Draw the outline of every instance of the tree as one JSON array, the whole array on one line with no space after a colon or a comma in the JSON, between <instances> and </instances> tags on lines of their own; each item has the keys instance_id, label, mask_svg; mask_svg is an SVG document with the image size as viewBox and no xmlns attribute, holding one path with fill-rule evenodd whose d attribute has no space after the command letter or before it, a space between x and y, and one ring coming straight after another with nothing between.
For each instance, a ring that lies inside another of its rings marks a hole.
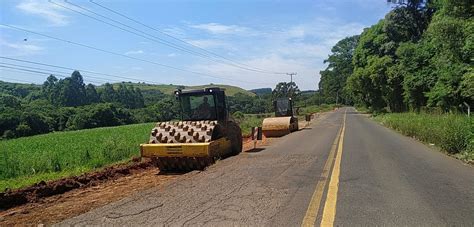
<instances>
[{"instance_id":1,"label":"tree","mask_svg":"<svg viewBox=\"0 0 474 227\"><path fill-rule=\"evenodd\" d=\"M58 83L58 79L53 75L49 75L47 79L43 84L42 88L42 92L43 96L47 98L52 104L57 104L58 102L58 96L59 92L57 84Z\"/></svg>"},{"instance_id":2,"label":"tree","mask_svg":"<svg viewBox=\"0 0 474 227\"><path fill-rule=\"evenodd\" d=\"M294 98L298 96L300 91L298 87L295 82L281 82L277 84L275 88L272 92L273 99L285 97L289 97Z\"/></svg>"},{"instance_id":3,"label":"tree","mask_svg":"<svg viewBox=\"0 0 474 227\"><path fill-rule=\"evenodd\" d=\"M57 91L57 101L55 97L53 104L61 106L68 106L72 107L79 106L86 104L86 94L85 85L82 76L78 71L74 71L71 76L64 79L59 80L55 85L55 91Z\"/></svg>"},{"instance_id":4,"label":"tree","mask_svg":"<svg viewBox=\"0 0 474 227\"><path fill-rule=\"evenodd\" d=\"M341 100L348 100L350 96L348 96L344 90L345 85L348 77L353 73L353 67L352 63L353 53L358 43L359 35L345 38L340 41L331 49L331 53L324 63L329 63L326 69L320 72L321 78L319 84L319 88L322 92L324 99L330 102L338 102Z\"/></svg>"},{"instance_id":5,"label":"tree","mask_svg":"<svg viewBox=\"0 0 474 227\"><path fill-rule=\"evenodd\" d=\"M470 102L472 106L473 104L474 106L473 100L474 102L474 71L473 73L472 71L465 74L462 79L461 86L461 94L465 101L466 102Z\"/></svg>"},{"instance_id":6,"label":"tree","mask_svg":"<svg viewBox=\"0 0 474 227\"><path fill-rule=\"evenodd\" d=\"M470 88L473 84L471 75L473 66L472 62L474 50L474 28L472 0L462 0L458 1L448 0L431 1L413 0L393 0L397 7L387 14L385 18L375 25L365 30L361 36L353 57L354 72L347 81L347 88L357 100L376 110L387 107L392 111L402 111L407 107L417 110L426 105L440 107L446 111L459 107L464 102L472 103L472 93Z\"/></svg>"},{"instance_id":7,"label":"tree","mask_svg":"<svg viewBox=\"0 0 474 227\"><path fill-rule=\"evenodd\" d=\"M115 102L117 94L113 87L110 83L105 83L104 85L104 89L101 91L100 96L102 101L104 102L108 102L110 103Z\"/></svg>"},{"instance_id":8,"label":"tree","mask_svg":"<svg viewBox=\"0 0 474 227\"><path fill-rule=\"evenodd\" d=\"M94 85L89 83L86 87L85 94L86 92L86 99L88 104L96 103L100 102L100 97L96 90L95 86Z\"/></svg>"}]
</instances>

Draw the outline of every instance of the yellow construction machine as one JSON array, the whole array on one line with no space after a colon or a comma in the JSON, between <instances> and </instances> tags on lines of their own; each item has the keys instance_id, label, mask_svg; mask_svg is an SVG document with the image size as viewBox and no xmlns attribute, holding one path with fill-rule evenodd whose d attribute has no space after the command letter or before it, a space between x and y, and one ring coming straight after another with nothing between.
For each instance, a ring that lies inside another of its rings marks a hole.
<instances>
[{"instance_id":1,"label":"yellow construction machine","mask_svg":"<svg viewBox=\"0 0 474 227\"><path fill-rule=\"evenodd\" d=\"M291 98L280 98L273 101L273 104L275 112L275 117L267 118L263 120L262 128L263 134L267 137L277 137L285 135L298 130L298 120L294 113L293 102Z\"/></svg>"},{"instance_id":2,"label":"yellow construction machine","mask_svg":"<svg viewBox=\"0 0 474 227\"><path fill-rule=\"evenodd\" d=\"M161 171L182 171L201 170L213 163L218 159L229 156L239 154L242 149L242 137L241 130L238 124L230 118L227 106L225 93L223 89L217 88L207 88L196 90L179 90L174 93L181 106L181 121L173 122L158 122L151 132L149 143L140 145L142 157L151 158Z\"/></svg>"}]
</instances>

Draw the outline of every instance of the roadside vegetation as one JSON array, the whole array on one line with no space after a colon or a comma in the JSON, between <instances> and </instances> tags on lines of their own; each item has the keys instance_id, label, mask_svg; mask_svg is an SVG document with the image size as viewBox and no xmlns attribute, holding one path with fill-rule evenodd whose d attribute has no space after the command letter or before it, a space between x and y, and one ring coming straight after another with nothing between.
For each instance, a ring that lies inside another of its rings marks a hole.
<instances>
[{"instance_id":1,"label":"roadside vegetation","mask_svg":"<svg viewBox=\"0 0 474 227\"><path fill-rule=\"evenodd\" d=\"M300 115L305 116L303 115L315 113L326 112L334 109L335 108L340 107L340 105L330 104L324 104L320 105L313 105L305 107L302 107L300 110Z\"/></svg>"},{"instance_id":2,"label":"roadside vegetation","mask_svg":"<svg viewBox=\"0 0 474 227\"><path fill-rule=\"evenodd\" d=\"M375 24L367 28L359 35L345 38L341 40L331 49L331 53L326 61L328 67L321 72L319 87L324 99L331 99L335 102L358 106L363 106L376 113L393 112L419 111L427 107L440 109L444 112L466 112L465 103L474 106L474 78L473 69L474 37L472 33L474 26L472 0L429 0L423 1L403 0L401 1L391 1L395 7L382 19Z\"/></svg>"},{"instance_id":3,"label":"roadside vegetation","mask_svg":"<svg viewBox=\"0 0 474 227\"><path fill-rule=\"evenodd\" d=\"M42 180L46 180L57 179L62 177L76 175L109 165L115 163L126 161L135 156L139 156L139 144L148 141L149 133L154 124L152 123L123 126L100 128L66 132L59 132L8 140L4 140L0 141L0 190L7 188L16 188L36 183Z\"/></svg>"},{"instance_id":4,"label":"roadside vegetation","mask_svg":"<svg viewBox=\"0 0 474 227\"><path fill-rule=\"evenodd\" d=\"M442 114L410 113L390 113L375 116L374 118L386 126L394 129L405 135L412 137L429 144L438 146L446 152L466 161L471 162L474 160L474 119L464 115L452 114Z\"/></svg>"},{"instance_id":5,"label":"roadside vegetation","mask_svg":"<svg viewBox=\"0 0 474 227\"><path fill-rule=\"evenodd\" d=\"M252 127L261 127L262 125L263 119L266 117L271 117L272 115L271 113L265 114L244 114L241 112L237 112L233 114L234 119L238 122L241 128L243 137L244 136L251 136Z\"/></svg>"},{"instance_id":6,"label":"roadside vegetation","mask_svg":"<svg viewBox=\"0 0 474 227\"><path fill-rule=\"evenodd\" d=\"M97 128L63 132L58 132L6 140L0 140L0 192L7 188L12 189L19 188L43 181L58 179L65 177L77 175L111 165L128 161L135 157L139 157L139 144L147 142L151 130L155 123L144 123L119 126ZM243 136L250 136L252 127L261 126L264 118L273 116L273 113L255 114L245 114L239 111L232 115L240 124ZM323 105L322 107L310 106L304 109L304 113L311 113L331 110L334 105Z\"/></svg>"},{"instance_id":7,"label":"roadside vegetation","mask_svg":"<svg viewBox=\"0 0 474 227\"><path fill-rule=\"evenodd\" d=\"M473 69L474 37L472 32L474 27L472 1L468 0L399 0L387 2L393 3L394 8L375 24L363 30L361 34L342 39L331 49L331 53L325 61L327 68L320 72L319 92L326 103L339 103L356 106L359 111L374 114L376 120L406 135L437 146L461 159L473 160L473 120L467 116L467 105L474 109L474 78Z\"/></svg>"}]
</instances>

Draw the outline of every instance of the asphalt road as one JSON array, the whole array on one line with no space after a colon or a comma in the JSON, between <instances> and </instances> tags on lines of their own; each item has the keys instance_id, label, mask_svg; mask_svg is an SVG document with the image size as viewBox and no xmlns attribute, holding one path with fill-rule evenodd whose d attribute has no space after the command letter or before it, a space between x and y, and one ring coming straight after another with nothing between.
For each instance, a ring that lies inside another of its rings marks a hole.
<instances>
[{"instance_id":1,"label":"asphalt road","mask_svg":"<svg viewBox=\"0 0 474 227\"><path fill-rule=\"evenodd\" d=\"M259 152L246 153L220 161L205 171L188 173L172 183L135 194L122 200L65 221L59 225L84 225L220 225L258 225L275 226L328 225L444 226L449 225L474 226L474 168L466 165L410 138L405 137L376 123L364 116L356 113L353 108L343 108L314 121L308 128L284 137Z\"/></svg>"}]
</instances>

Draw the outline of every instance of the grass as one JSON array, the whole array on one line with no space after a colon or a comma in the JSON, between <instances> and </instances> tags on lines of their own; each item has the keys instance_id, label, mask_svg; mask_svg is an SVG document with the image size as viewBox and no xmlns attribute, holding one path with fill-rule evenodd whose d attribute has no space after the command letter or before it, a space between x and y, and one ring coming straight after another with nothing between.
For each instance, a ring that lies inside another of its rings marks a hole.
<instances>
[{"instance_id":1,"label":"grass","mask_svg":"<svg viewBox=\"0 0 474 227\"><path fill-rule=\"evenodd\" d=\"M245 114L245 117L241 120L239 122L242 132L243 135L246 136L251 135L252 126L253 127L258 127L262 126L263 119L267 116L271 116L273 114L266 114L268 115L262 114L258 114L260 115L254 114Z\"/></svg>"},{"instance_id":2,"label":"grass","mask_svg":"<svg viewBox=\"0 0 474 227\"><path fill-rule=\"evenodd\" d=\"M7 188L17 188L33 184L42 180L47 180L56 179L67 176L76 175L111 164L128 160L132 157L139 155L138 144L148 141L149 133L154 124L152 123L145 124L139 124L123 126L91 129L67 132L59 132L29 137L0 141L0 190Z\"/></svg>"},{"instance_id":3,"label":"grass","mask_svg":"<svg viewBox=\"0 0 474 227\"><path fill-rule=\"evenodd\" d=\"M321 112L326 112L334 109L337 106L334 104L323 104L321 105L313 105L305 107L302 107L300 110L300 115L304 115L309 114Z\"/></svg>"},{"instance_id":4,"label":"grass","mask_svg":"<svg viewBox=\"0 0 474 227\"><path fill-rule=\"evenodd\" d=\"M464 115L450 114L440 114L396 113L390 113L376 116L373 118L386 126L395 129L403 134L417 139L426 143L433 144L456 157L466 161L474 161L474 118L470 118Z\"/></svg>"}]
</instances>

